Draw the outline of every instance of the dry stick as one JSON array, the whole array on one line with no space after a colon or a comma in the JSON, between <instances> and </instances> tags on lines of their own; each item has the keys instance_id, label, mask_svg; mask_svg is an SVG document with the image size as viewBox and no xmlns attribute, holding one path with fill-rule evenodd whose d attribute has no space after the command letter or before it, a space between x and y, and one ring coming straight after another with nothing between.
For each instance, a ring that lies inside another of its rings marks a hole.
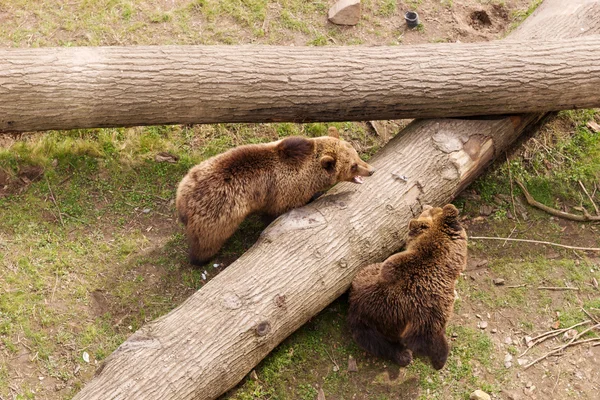
<instances>
[{"instance_id":1,"label":"dry stick","mask_svg":"<svg viewBox=\"0 0 600 400\"><path fill-rule=\"evenodd\" d=\"M586 308L581 307L581 310L592 320L596 323L600 323L593 315L586 310L584 309Z\"/></svg>"},{"instance_id":2,"label":"dry stick","mask_svg":"<svg viewBox=\"0 0 600 400\"><path fill-rule=\"evenodd\" d=\"M563 290L574 290L578 291L581 289L577 287L539 287L536 289L543 290L558 290L556 291Z\"/></svg>"},{"instance_id":3,"label":"dry stick","mask_svg":"<svg viewBox=\"0 0 600 400\"><path fill-rule=\"evenodd\" d=\"M511 231L507 239L507 241L506 239L502 245L503 248L506 244L508 240L508 238L511 238L513 234L517 227L516 224Z\"/></svg>"},{"instance_id":4,"label":"dry stick","mask_svg":"<svg viewBox=\"0 0 600 400\"><path fill-rule=\"evenodd\" d=\"M567 331L579 326L584 325L591 322L591 320L587 320L576 324L570 327L561 329L548 331L541 334L531 339L532 345L527 348L523 353L518 356L519 358L523 356L532 348L538 344L546 340L557 336Z\"/></svg>"},{"instance_id":5,"label":"dry stick","mask_svg":"<svg viewBox=\"0 0 600 400\"><path fill-rule=\"evenodd\" d=\"M584 192L585 193L592 204L596 212L596 215L600 216L600 211L594 201L581 181L580 179L579 181L578 181Z\"/></svg>"},{"instance_id":6,"label":"dry stick","mask_svg":"<svg viewBox=\"0 0 600 400\"><path fill-rule=\"evenodd\" d=\"M59 218L62 226L64 227L64 222L62 217L62 213L58 205L54 195L47 177L46 176L46 180L49 191L51 196L51 200L52 200L58 212Z\"/></svg>"},{"instance_id":7,"label":"dry stick","mask_svg":"<svg viewBox=\"0 0 600 400\"><path fill-rule=\"evenodd\" d=\"M595 342L600 341L600 337L594 337L596 338L592 338L583 340L576 341L571 344L572 345L582 344L584 343L591 342ZM563 346L558 346L554 348L557 349Z\"/></svg>"},{"instance_id":8,"label":"dry stick","mask_svg":"<svg viewBox=\"0 0 600 400\"><path fill-rule=\"evenodd\" d=\"M526 284L522 284L518 285L509 285L505 287L507 288L516 288L525 287L528 285Z\"/></svg>"},{"instance_id":9,"label":"dry stick","mask_svg":"<svg viewBox=\"0 0 600 400\"><path fill-rule=\"evenodd\" d=\"M543 356L537 359L526 365L523 369L527 369L538 362L546 358L551 355L556 353L570 346L578 339L583 335L593 329L600 327L600 323L586 329L577 335L572 338L568 343L553 350L547 353Z\"/></svg>"},{"instance_id":10,"label":"dry stick","mask_svg":"<svg viewBox=\"0 0 600 400\"><path fill-rule=\"evenodd\" d=\"M513 180L510 165L508 158L508 154L505 153L507 165L509 176L510 186L510 190L512 203L513 215L514 217L517 222L519 221L517 216L515 204L513 185Z\"/></svg>"},{"instance_id":11,"label":"dry stick","mask_svg":"<svg viewBox=\"0 0 600 400\"><path fill-rule=\"evenodd\" d=\"M577 215L557 210L553 208L547 206L535 200L519 180L515 180L516 182L521 188L524 194L529 205L533 206L542 210L554 216L562 218L571 220L584 222L589 221L600 221L600 216L592 216L584 209L584 215Z\"/></svg>"},{"instance_id":12,"label":"dry stick","mask_svg":"<svg viewBox=\"0 0 600 400\"><path fill-rule=\"evenodd\" d=\"M600 248L592 248L580 247L565 245L560 244L551 242L525 239L510 238L494 237L477 237L473 236L468 239L475 240L506 240L511 241L522 242L542 244L560 247L570 249L589 251L600 251Z\"/></svg>"}]
</instances>

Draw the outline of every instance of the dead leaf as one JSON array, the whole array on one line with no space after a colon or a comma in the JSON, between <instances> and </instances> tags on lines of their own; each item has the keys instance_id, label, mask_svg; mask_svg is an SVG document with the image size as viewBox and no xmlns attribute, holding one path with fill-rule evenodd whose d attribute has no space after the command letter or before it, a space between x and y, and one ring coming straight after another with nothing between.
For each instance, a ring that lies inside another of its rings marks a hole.
<instances>
[{"instance_id":1,"label":"dead leaf","mask_svg":"<svg viewBox=\"0 0 600 400\"><path fill-rule=\"evenodd\" d=\"M559 329L560 325L560 321L557 320L552 326L553 329Z\"/></svg>"}]
</instances>

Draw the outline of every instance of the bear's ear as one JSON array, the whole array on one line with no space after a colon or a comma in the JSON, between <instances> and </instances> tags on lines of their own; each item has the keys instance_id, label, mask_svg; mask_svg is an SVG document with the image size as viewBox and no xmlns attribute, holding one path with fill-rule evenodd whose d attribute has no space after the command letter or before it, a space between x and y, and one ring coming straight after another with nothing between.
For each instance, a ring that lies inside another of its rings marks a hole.
<instances>
[{"instance_id":1,"label":"bear's ear","mask_svg":"<svg viewBox=\"0 0 600 400\"><path fill-rule=\"evenodd\" d=\"M458 219L459 211L453 204L448 204L443 207L443 221L446 226L455 231L461 231L462 227Z\"/></svg>"},{"instance_id":2,"label":"bear's ear","mask_svg":"<svg viewBox=\"0 0 600 400\"><path fill-rule=\"evenodd\" d=\"M328 128L328 136L332 137L337 138L339 139L340 135L339 136L339 131L334 127L333 126Z\"/></svg>"},{"instance_id":3,"label":"bear's ear","mask_svg":"<svg viewBox=\"0 0 600 400\"><path fill-rule=\"evenodd\" d=\"M331 172L335 170L336 162L336 160L332 157L328 155L324 155L326 156L321 157L320 162L322 167L329 172Z\"/></svg>"},{"instance_id":4,"label":"bear's ear","mask_svg":"<svg viewBox=\"0 0 600 400\"><path fill-rule=\"evenodd\" d=\"M458 209L452 204L448 204L443 207L443 213L444 217L449 218L454 218L458 217L459 213Z\"/></svg>"},{"instance_id":5,"label":"bear's ear","mask_svg":"<svg viewBox=\"0 0 600 400\"><path fill-rule=\"evenodd\" d=\"M416 219L412 219L409 223L409 236L414 237L418 235L423 232L429 228L429 224L423 221Z\"/></svg>"}]
</instances>

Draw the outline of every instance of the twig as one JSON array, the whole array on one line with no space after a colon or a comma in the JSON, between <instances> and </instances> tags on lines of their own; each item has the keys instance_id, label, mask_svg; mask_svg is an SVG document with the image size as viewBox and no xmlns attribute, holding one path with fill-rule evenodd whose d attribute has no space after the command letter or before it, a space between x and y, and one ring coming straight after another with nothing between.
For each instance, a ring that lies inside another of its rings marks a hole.
<instances>
[{"instance_id":1,"label":"twig","mask_svg":"<svg viewBox=\"0 0 600 400\"><path fill-rule=\"evenodd\" d=\"M600 321L599 321L586 310L584 309L586 308L581 307L582 311L593 321L598 324L599 322L600 324Z\"/></svg>"},{"instance_id":2,"label":"twig","mask_svg":"<svg viewBox=\"0 0 600 400\"><path fill-rule=\"evenodd\" d=\"M596 215L600 216L600 211L594 201L581 181L580 179L579 181L578 181L584 192L587 196L592 204L596 212Z\"/></svg>"},{"instance_id":3,"label":"twig","mask_svg":"<svg viewBox=\"0 0 600 400\"><path fill-rule=\"evenodd\" d=\"M519 358L523 356L532 348L548 339L555 337L576 327L587 324L591 322L591 320L588 320L581 322L566 328L548 331L541 334L531 339L531 344L524 352L519 355Z\"/></svg>"},{"instance_id":4,"label":"twig","mask_svg":"<svg viewBox=\"0 0 600 400\"><path fill-rule=\"evenodd\" d=\"M581 289L577 287L539 287L536 289L543 290L554 290L558 291L563 290L574 290L578 291Z\"/></svg>"},{"instance_id":5,"label":"twig","mask_svg":"<svg viewBox=\"0 0 600 400\"><path fill-rule=\"evenodd\" d=\"M517 227L516 224L511 231L507 239L507 241L506 239L502 245L503 248L506 244L509 238L511 238L512 234L513 234Z\"/></svg>"},{"instance_id":6,"label":"twig","mask_svg":"<svg viewBox=\"0 0 600 400\"><path fill-rule=\"evenodd\" d=\"M512 175L510 165L508 158L508 154L506 153L505 153L508 171L509 175L510 187L510 192L511 196L512 204L513 215L516 221L519 221L517 216L515 204L514 193L514 188Z\"/></svg>"},{"instance_id":7,"label":"twig","mask_svg":"<svg viewBox=\"0 0 600 400\"><path fill-rule=\"evenodd\" d=\"M559 366L557 378L552 390L552 393L555 393L556 385L557 387L560 377L561 371L560 366Z\"/></svg>"},{"instance_id":8,"label":"twig","mask_svg":"<svg viewBox=\"0 0 600 400\"><path fill-rule=\"evenodd\" d=\"M474 240L506 240L511 241L522 242L542 244L560 247L570 249L580 250L587 251L600 251L600 248L590 248L580 247L565 245L560 244L551 242L525 239L510 238L494 237L476 237L472 236L474 237L469 237L469 239Z\"/></svg>"},{"instance_id":9,"label":"twig","mask_svg":"<svg viewBox=\"0 0 600 400\"><path fill-rule=\"evenodd\" d=\"M60 221L62 226L64 227L64 222L62 217L62 213L59 206L58 205L53 192L51 188L50 184L47 178L48 177L45 177L48 188L51 196L51 200L52 200L58 212L59 218Z\"/></svg>"},{"instance_id":10,"label":"twig","mask_svg":"<svg viewBox=\"0 0 600 400\"><path fill-rule=\"evenodd\" d=\"M596 338L592 338L583 340L576 341L570 344L573 345L581 344L585 343L590 342L595 342L600 341L600 337L594 337ZM554 348L557 349L563 346L558 346Z\"/></svg>"},{"instance_id":11,"label":"twig","mask_svg":"<svg viewBox=\"0 0 600 400\"><path fill-rule=\"evenodd\" d=\"M551 355L556 353L574 344L574 342L586 333L593 329L594 329L600 326L600 323L586 329L572 338L568 343L553 350L547 353L541 357L537 359L526 365L523 369L527 369L538 362L546 358ZM585 341L580 341L576 343L579 344ZM600 338L595 338L599 340Z\"/></svg>"},{"instance_id":12,"label":"twig","mask_svg":"<svg viewBox=\"0 0 600 400\"><path fill-rule=\"evenodd\" d=\"M520 181L516 180L516 182L521 188L524 194L529 205L533 206L542 210L554 216L566 219L583 222L590 221L600 221L600 216L592 216L584 209L584 215L577 215L557 210L553 208L547 206L535 200Z\"/></svg>"},{"instance_id":13,"label":"twig","mask_svg":"<svg viewBox=\"0 0 600 400\"><path fill-rule=\"evenodd\" d=\"M509 285L505 287L507 288L516 288L525 287L528 285L526 284L521 284L517 285Z\"/></svg>"}]
</instances>

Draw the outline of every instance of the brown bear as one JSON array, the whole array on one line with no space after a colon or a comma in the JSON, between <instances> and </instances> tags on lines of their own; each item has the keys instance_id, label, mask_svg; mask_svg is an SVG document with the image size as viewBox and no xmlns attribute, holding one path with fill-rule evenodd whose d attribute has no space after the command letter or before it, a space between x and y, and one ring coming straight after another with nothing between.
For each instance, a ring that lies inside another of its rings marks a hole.
<instances>
[{"instance_id":1,"label":"brown bear","mask_svg":"<svg viewBox=\"0 0 600 400\"><path fill-rule=\"evenodd\" d=\"M393 360L403 367L411 363L413 354L429 357L434 368L439 370L445 365L449 350L445 334L445 328L453 310L455 282L466 266L467 252L467 235L458 220L458 211L455 206L449 204L440 209L424 206L421 215L409 222L409 236L405 250L389 257L382 263L368 265L356 275L352 283L349 299L348 323L354 339L359 345L372 354Z\"/></svg>"},{"instance_id":2,"label":"brown bear","mask_svg":"<svg viewBox=\"0 0 600 400\"><path fill-rule=\"evenodd\" d=\"M374 168L362 160L350 143L340 139L337 129L331 127L328 136L315 138L290 137L274 142L263 144L243 145L211 158L191 168L178 187L176 198L176 207L181 221L185 226L190 252L190 263L200 266L215 255L224 243L236 230L240 224L249 214L255 213L275 217L297 207L305 205L315 194L343 181L362 183L362 177L373 175Z\"/></svg>"}]
</instances>

